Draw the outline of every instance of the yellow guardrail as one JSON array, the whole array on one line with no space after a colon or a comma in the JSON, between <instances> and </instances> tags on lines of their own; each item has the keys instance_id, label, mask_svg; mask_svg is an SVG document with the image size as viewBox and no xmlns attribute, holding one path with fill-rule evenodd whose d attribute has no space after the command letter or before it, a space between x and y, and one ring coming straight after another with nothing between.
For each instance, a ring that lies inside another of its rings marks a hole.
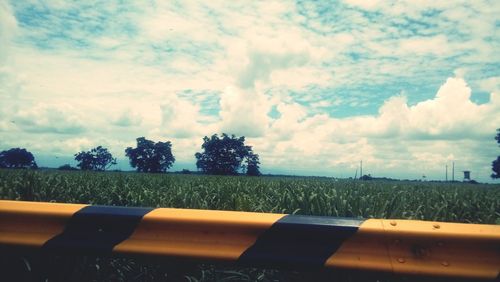
<instances>
[{"instance_id":1,"label":"yellow guardrail","mask_svg":"<svg viewBox=\"0 0 500 282\"><path fill-rule=\"evenodd\" d=\"M500 275L500 225L465 224L406 220L355 219L261 213L163 208L140 208L12 201L0 201L0 246L40 248L45 251L63 251L102 254L118 253L127 254L155 255L204 260L233 261L239 264L270 267L313 268L323 267L383 271L408 274L495 279Z\"/></svg>"}]
</instances>

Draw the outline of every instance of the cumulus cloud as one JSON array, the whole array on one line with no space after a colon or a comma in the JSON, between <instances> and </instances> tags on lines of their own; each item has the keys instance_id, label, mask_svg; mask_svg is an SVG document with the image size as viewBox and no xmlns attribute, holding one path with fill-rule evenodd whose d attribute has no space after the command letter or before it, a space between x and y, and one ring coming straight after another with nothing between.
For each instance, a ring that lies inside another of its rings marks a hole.
<instances>
[{"instance_id":1,"label":"cumulus cloud","mask_svg":"<svg viewBox=\"0 0 500 282\"><path fill-rule=\"evenodd\" d=\"M13 36L17 31L17 21L10 7L9 3L2 1L0 4L0 64L4 64L8 57L10 47L12 42L11 41Z\"/></svg>"},{"instance_id":2,"label":"cumulus cloud","mask_svg":"<svg viewBox=\"0 0 500 282\"><path fill-rule=\"evenodd\" d=\"M28 145L40 151L62 154L103 144L118 154L123 154L123 147L134 145L135 137L145 136L155 140L172 140L178 161L191 161L204 136L224 132L247 136L267 167L297 168L339 176L338 171L352 172L360 159L385 174L405 167L420 175L427 166L438 170L439 163L455 159L478 169L489 163L491 135L499 124L498 115L500 102L498 72L493 66L498 63L496 27L499 6L487 1L462 2L432 1L368 1L347 0L334 6L318 2L294 2L272 1L245 3L202 2L139 4L134 6L104 5L90 9L81 4L0 3L0 95L2 102L0 116L1 146ZM476 87L491 94L489 101L477 104ZM461 66L468 72L455 72L456 77L445 79ZM42 11L56 11L47 17L40 17ZM198 93L211 93L209 102Z\"/></svg>"},{"instance_id":3,"label":"cumulus cloud","mask_svg":"<svg viewBox=\"0 0 500 282\"><path fill-rule=\"evenodd\" d=\"M355 164L361 159L378 168L380 172L389 169L400 169L417 160L418 166L413 168L413 173L438 169L447 161L460 159L468 167L476 165L467 148L493 134L500 123L500 102L498 95L492 93L489 103L478 105L471 101L471 90L462 78L448 78L439 89L433 98L409 106L406 96L394 96L385 101L376 115L342 118L333 118L323 114L307 116L305 108L297 104L279 104L278 109L282 116L273 121L268 137L274 145L257 144L266 152L261 155L274 165L281 166L288 162L292 164L300 163L305 168L309 166L320 167L326 165L338 169L342 167L346 168ZM302 160L300 156L308 156L307 160Z\"/></svg>"},{"instance_id":4,"label":"cumulus cloud","mask_svg":"<svg viewBox=\"0 0 500 282\"><path fill-rule=\"evenodd\" d=\"M248 62L238 77L237 85L245 89L253 88L256 81L268 82L271 73L275 70L285 69L294 66L303 66L309 59L309 54L303 51L289 50L277 53L271 53L266 49L265 51L257 50L249 50L248 58ZM282 45L278 47L284 48L285 46Z\"/></svg>"},{"instance_id":5,"label":"cumulus cloud","mask_svg":"<svg viewBox=\"0 0 500 282\"><path fill-rule=\"evenodd\" d=\"M270 106L265 96L257 90L246 90L233 87L228 87L221 96L220 103L220 110L219 115L221 120L220 125L221 131L232 134L243 135L250 137L256 137L263 136L266 132L269 122L269 118L267 114L270 110Z\"/></svg>"},{"instance_id":6,"label":"cumulus cloud","mask_svg":"<svg viewBox=\"0 0 500 282\"><path fill-rule=\"evenodd\" d=\"M274 121L270 129L270 136L274 141L290 140L296 132L300 130L301 128L300 122L307 116L307 109L299 104L295 103L288 104L286 103L281 103L277 106L277 110L280 114L280 118Z\"/></svg>"},{"instance_id":7,"label":"cumulus cloud","mask_svg":"<svg viewBox=\"0 0 500 282\"><path fill-rule=\"evenodd\" d=\"M68 104L50 105L41 103L31 107L24 107L14 114L13 120L20 129L30 132L37 133L48 133L71 134L78 134L85 131L83 120L79 115L75 114L74 108Z\"/></svg>"},{"instance_id":8,"label":"cumulus cloud","mask_svg":"<svg viewBox=\"0 0 500 282\"><path fill-rule=\"evenodd\" d=\"M500 91L500 76L495 76L497 77L492 77L479 81L479 85L481 89L481 90L486 91L491 93L492 92L499 93Z\"/></svg>"},{"instance_id":9,"label":"cumulus cloud","mask_svg":"<svg viewBox=\"0 0 500 282\"><path fill-rule=\"evenodd\" d=\"M244 35L245 41L238 40L228 46L229 56L232 61L231 67L238 75L236 82L237 86L245 89L254 87L256 82L265 83L269 83L271 77L275 72L279 72L283 73L289 70L288 74L293 75L297 75L297 70L304 72L307 70L307 66L315 65L323 60L331 53L324 47L315 43L308 35L296 28L291 27L272 30L262 27L252 27ZM294 80L291 76L289 81Z\"/></svg>"},{"instance_id":10,"label":"cumulus cloud","mask_svg":"<svg viewBox=\"0 0 500 282\"><path fill-rule=\"evenodd\" d=\"M200 135L203 131L200 123L199 122L199 107L187 101L181 100L176 96L172 96L161 105L162 117L162 124L159 132L164 135L179 138L186 138Z\"/></svg>"},{"instance_id":11,"label":"cumulus cloud","mask_svg":"<svg viewBox=\"0 0 500 282\"><path fill-rule=\"evenodd\" d=\"M112 124L123 127L137 126L141 124L142 119L140 115L135 112L131 109L127 109L127 110L122 111L117 117L112 120Z\"/></svg>"},{"instance_id":12,"label":"cumulus cloud","mask_svg":"<svg viewBox=\"0 0 500 282\"><path fill-rule=\"evenodd\" d=\"M475 138L472 136L483 136L491 134L499 123L500 119L494 114L500 107L495 93L491 94L490 102L484 105L478 105L471 101L471 90L463 79L457 78L448 78L448 80L441 86L434 99L421 102L411 107L409 113L409 126L407 132L409 135L418 134L423 134L428 137L446 138L447 136L467 138ZM464 137L464 132L468 133Z\"/></svg>"},{"instance_id":13,"label":"cumulus cloud","mask_svg":"<svg viewBox=\"0 0 500 282\"><path fill-rule=\"evenodd\" d=\"M325 85L331 77L327 73L313 66L318 63L328 54L328 49L312 44L305 34L296 28L290 28L285 31L281 26L276 30L270 30L256 22L257 26L251 26L244 34L245 40L236 40L228 42L229 71L234 75L234 84L226 88L221 96L219 116L221 120L220 127L222 131L253 137L261 137L265 135L270 125L270 119L267 113L271 110L271 106L281 102L279 98L264 96L264 89L271 87L284 87L288 89L301 89L310 84ZM288 8L277 4L275 12L279 13Z\"/></svg>"}]
</instances>

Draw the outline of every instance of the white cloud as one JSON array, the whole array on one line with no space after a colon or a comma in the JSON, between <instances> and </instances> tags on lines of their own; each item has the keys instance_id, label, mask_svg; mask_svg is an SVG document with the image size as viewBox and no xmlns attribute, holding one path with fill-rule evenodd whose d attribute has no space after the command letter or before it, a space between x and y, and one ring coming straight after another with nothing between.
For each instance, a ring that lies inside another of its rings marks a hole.
<instances>
[{"instance_id":1,"label":"white cloud","mask_svg":"<svg viewBox=\"0 0 500 282\"><path fill-rule=\"evenodd\" d=\"M270 81L272 85L278 86L282 86L286 87L291 90L300 90L309 85L313 84L319 86L326 86L330 84L331 76L328 72L314 67L292 67L292 68L276 70L271 73L270 77Z\"/></svg>"},{"instance_id":2,"label":"white cloud","mask_svg":"<svg viewBox=\"0 0 500 282\"><path fill-rule=\"evenodd\" d=\"M268 99L262 92L269 87L283 87L287 89L301 89L309 84L326 85L330 79L329 73L323 71L315 66L328 56L329 52L326 48L315 44L314 40L298 28L285 26L278 20L275 29L271 29L261 21L254 22L244 32L243 39L226 40L228 53L224 61L229 66L228 70L235 78L232 86L227 87L220 99L220 125L221 131L253 137L258 137L266 135L270 121L267 114L273 105L281 102L277 94ZM264 12L262 17L266 17L273 13L281 13L291 7L277 4L274 10ZM343 35L338 38L347 44L352 41L349 36ZM237 25L249 25L244 20L238 19ZM277 21L273 16L273 21Z\"/></svg>"},{"instance_id":3,"label":"white cloud","mask_svg":"<svg viewBox=\"0 0 500 282\"><path fill-rule=\"evenodd\" d=\"M82 133L85 129L82 117L75 113L75 108L70 105L62 103L55 105L53 104L49 105L40 103L32 107L21 108L18 112L14 114L13 121L17 126L26 131L36 133L44 133L75 134Z\"/></svg>"},{"instance_id":4,"label":"white cloud","mask_svg":"<svg viewBox=\"0 0 500 282\"><path fill-rule=\"evenodd\" d=\"M302 129L300 123L307 115L307 109L304 107L296 103L290 104L280 103L277 107L278 112L282 115L275 121L274 121L270 129L270 138L274 141L286 140L290 140L296 132Z\"/></svg>"},{"instance_id":5,"label":"white cloud","mask_svg":"<svg viewBox=\"0 0 500 282\"><path fill-rule=\"evenodd\" d=\"M467 73L467 69L463 68L457 68L459 69L455 69L454 72L453 72L456 78L460 78L462 79L464 78L466 73Z\"/></svg>"},{"instance_id":6,"label":"white cloud","mask_svg":"<svg viewBox=\"0 0 500 282\"><path fill-rule=\"evenodd\" d=\"M495 111L500 105L493 97L489 103L484 105L477 105L470 100L471 90L463 79L457 78L450 78L441 86L434 99L421 102L410 108L409 123L409 128L414 131L407 134L424 134L428 136L444 136L448 135L455 136L463 135L464 132L468 132L467 136L479 135L487 135L494 131L500 119L493 115Z\"/></svg>"},{"instance_id":7,"label":"white cloud","mask_svg":"<svg viewBox=\"0 0 500 282\"><path fill-rule=\"evenodd\" d=\"M273 145L266 145L266 141L261 141L258 147L265 151L260 155L274 166L283 166L287 163L303 167L332 168L348 167L362 159L377 168L374 172L385 173L389 170L403 171L414 160L418 165L407 171L412 171L414 177L422 173L431 174L452 159L462 161L464 166L477 170L474 154L470 151L471 145L493 134L500 121L500 99L499 95L492 94L489 102L481 105L475 104L470 100L471 90L462 78L449 78L440 88L435 97L410 106L404 96L393 96L380 107L378 115L339 119L320 114L308 117L305 115L306 109L299 105L281 104L277 107L282 116L274 121L267 136Z\"/></svg>"},{"instance_id":8,"label":"white cloud","mask_svg":"<svg viewBox=\"0 0 500 282\"><path fill-rule=\"evenodd\" d=\"M139 135L158 140L171 140L178 160L192 161L194 152L200 148L202 136L224 132L247 136L266 166L332 171L351 170L361 158L384 173L415 165L414 173L449 160L451 156L478 168L489 162L490 149L484 149L480 162L469 156L487 143L499 122L500 102L498 74L492 66L498 63L496 27L499 5L481 1L466 3L426 1L367 1L347 0L347 5L335 5L334 11L312 2L306 4L280 1L250 2L169 2L125 7L109 4L86 10L78 4L56 5L47 4L45 9L58 11L34 26L15 18L13 9L29 16L26 5L0 3L0 72L0 126L2 147L19 143L44 151L62 154L104 144L120 155ZM445 77L462 65L470 84L491 93L489 102L478 106L460 71L444 83ZM67 19L59 14L79 9L78 28L67 28L67 36L49 37L53 28L65 25ZM96 24L103 15L114 20L102 25L102 34L88 33L86 23ZM213 101L219 101L220 113L212 102L208 107L196 93L213 92ZM350 105L357 113L344 113L345 118L332 117L341 105ZM443 84L435 96L430 98L429 87L435 87L441 79ZM273 105L279 113L277 120L267 116ZM402 90L409 96L396 96L381 100ZM377 114L359 115L360 108ZM88 43L86 48L77 45L80 41ZM125 8L125 14L116 13ZM122 26L131 28L125 32Z\"/></svg>"},{"instance_id":9,"label":"white cloud","mask_svg":"<svg viewBox=\"0 0 500 282\"><path fill-rule=\"evenodd\" d=\"M344 0L347 4L365 9L369 10L372 9L376 8L377 6L380 2L379 0Z\"/></svg>"},{"instance_id":10,"label":"white cloud","mask_svg":"<svg viewBox=\"0 0 500 282\"><path fill-rule=\"evenodd\" d=\"M71 138L65 140L61 142L58 142L57 147L58 150L64 152L74 152L75 154L81 151L88 150L89 150L94 147L95 147L95 142L87 138Z\"/></svg>"},{"instance_id":11,"label":"white cloud","mask_svg":"<svg viewBox=\"0 0 500 282\"><path fill-rule=\"evenodd\" d=\"M17 22L9 5L7 2L1 1L0 4L0 64L4 64L7 59L10 52L11 41L13 36L17 33Z\"/></svg>"},{"instance_id":12,"label":"white cloud","mask_svg":"<svg viewBox=\"0 0 500 282\"><path fill-rule=\"evenodd\" d=\"M495 76L497 77L492 77L479 81L479 86L481 90L489 92L494 92L499 93L500 91L500 76Z\"/></svg>"},{"instance_id":13,"label":"white cloud","mask_svg":"<svg viewBox=\"0 0 500 282\"><path fill-rule=\"evenodd\" d=\"M167 40L189 40L200 41L206 43L211 43L215 42L216 35L221 35L219 30L215 27L213 18L206 11L204 5L199 2L186 2L182 3L166 2L159 2L146 9L147 11L140 20L140 26L147 39L157 42L164 42Z\"/></svg>"},{"instance_id":14,"label":"white cloud","mask_svg":"<svg viewBox=\"0 0 500 282\"><path fill-rule=\"evenodd\" d=\"M130 108L125 110L115 117L112 121L113 124L124 127L138 126L141 124L142 118L140 115Z\"/></svg>"},{"instance_id":15,"label":"white cloud","mask_svg":"<svg viewBox=\"0 0 500 282\"><path fill-rule=\"evenodd\" d=\"M256 82L263 83L269 83L271 75L276 71L282 71L298 67L303 67L321 60L328 51L323 47L313 46L309 41L299 30L292 28L282 33L278 30L272 30L272 33L263 35L262 32L269 32L269 29L261 31L262 27L260 28L254 27L245 33L246 41L236 40L228 43L228 55L230 72L239 74L235 83L238 87L247 89L254 87Z\"/></svg>"},{"instance_id":16,"label":"white cloud","mask_svg":"<svg viewBox=\"0 0 500 282\"><path fill-rule=\"evenodd\" d=\"M178 138L187 138L200 135L204 133L203 127L199 122L199 107L186 101L180 99L175 96L171 96L169 100L164 100L161 106L162 116L162 124L160 130L161 135Z\"/></svg>"},{"instance_id":17,"label":"white cloud","mask_svg":"<svg viewBox=\"0 0 500 282\"><path fill-rule=\"evenodd\" d=\"M249 60L248 64L240 74L237 85L245 89L254 87L256 81L267 83L271 74L274 70L285 69L294 66L302 66L308 62L309 58L308 53L304 52L293 53L293 51L289 53L285 52L281 54L274 54L266 52L252 51L248 54Z\"/></svg>"},{"instance_id":18,"label":"white cloud","mask_svg":"<svg viewBox=\"0 0 500 282\"><path fill-rule=\"evenodd\" d=\"M404 51L409 53L422 54L427 54L427 53L439 55L446 54L449 50L447 37L443 35L439 35L432 37L426 37L412 38L400 41L400 48Z\"/></svg>"},{"instance_id":19,"label":"white cloud","mask_svg":"<svg viewBox=\"0 0 500 282\"><path fill-rule=\"evenodd\" d=\"M232 87L228 87L221 96L220 103L220 110L219 115L221 119L221 131L231 134L244 135L250 137L256 137L263 136L266 132L270 118L267 115L270 109L270 105L265 96L258 90L245 90Z\"/></svg>"}]
</instances>

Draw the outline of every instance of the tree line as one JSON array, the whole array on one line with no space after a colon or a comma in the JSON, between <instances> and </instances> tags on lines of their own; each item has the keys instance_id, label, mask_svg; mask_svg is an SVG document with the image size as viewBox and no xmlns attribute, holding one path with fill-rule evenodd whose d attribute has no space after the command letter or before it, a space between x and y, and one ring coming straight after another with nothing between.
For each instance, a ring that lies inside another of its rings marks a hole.
<instances>
[{"instance_id":1,"label":"tree line","mask_svg":"<svg viewBox=\"0 0 500 282\"><path fill-rule=\"evenodd\" d=\"M260 166L259 155L254 153L252 147L245 145L245 136L238 137L224 133L220 136L214 134L210 138L206 136L203 138L202 151L195 154L197 168L206 174L225 175L235 175L244 171L247 175L254 176L260 175ZM172 153L172 144L170 141L162 142L155 142L144 137L140 137L136 139L136 147L127 147L125 150L125 156L129 158L130 165L139 172L159 173L164 172L171 168L175 161L175 157ZM77 166L81 170L104 171L117 163L116 160L106 147L98 146L88 151L82 151L75 154L74 156ZM0 152L0 168L37 168L36 162L32 153L25 149L17 148L13 148L8 150ZM58 168L64 170L74 170L78 169L67 164Z\"/></svg>"},{"instance_id":2,"label":"tree line","mask_svg":"<svg viewBox=\"0 0 500 282\"><path fill-rule=\"evenodd\" d=\"M256 176L260 175L260 166L259 155L254 153L251 146L244 145L245 137L230 136L224 133L220 137L216 134L203 138L202 151L195 154L197 168L206 174L227 175L233 175L243 171L248 175ZM125 149L125 154L129 159L130 165L139 172L149 172L154 173L165 172L175 163L175 158L172 152L172 145L171 141L163 142L155 142L139 136L136 148L129 147ZM82 170L88 170L103 171L116 164L116 160L108 150L100 145L88 151L82 151L74 155L78 167ZM8 150L0 152L0 168L38 168L31 152L21 148L13 148ZM495 179L500 178L500 154L492 163L492 171L491 178ZM496 142L500 145L500 127L495 137ZM76 169L67 164L59 168L68 170Z\"/></svg>"}]
</instances>

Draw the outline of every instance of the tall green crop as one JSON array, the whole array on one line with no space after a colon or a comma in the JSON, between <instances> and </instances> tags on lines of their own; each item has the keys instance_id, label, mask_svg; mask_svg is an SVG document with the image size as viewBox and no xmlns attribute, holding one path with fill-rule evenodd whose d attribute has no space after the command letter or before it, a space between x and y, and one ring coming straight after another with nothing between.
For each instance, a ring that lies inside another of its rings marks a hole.
<instances>
[{"instance_id":1,"label":"tall green crop","mask_svg":"<svg viewBox=\"0 0 500 282\"><path fill-rule=\"evenodd\" d=\"M477 185L457 183L357 181L312 177L266 177L220 176L124 173L112 172L72 172L17 170L0 170L0 198L5 199L110 205L190 208L303 214L310 215L373 218L397 218L461 222L487 223L491 224L500 223L500 190L498 185Z\"/></svg>"},{"instance_id":2,"label":"tall green crop","mask_svg":"<svg viewBox=\"0 0 500 282\"><path fill-rule=\"evenodd\" d=\"M166 207L229 210L348 217L377 218L402 218L409 219L500 224L500 185L477 185L452 183L359 181L309 177L262 177L124 173L104 172L8 170L0 170L0 199L129 206ZM57 276L61 274L60 269L67 269L63 281L100 281L104 280L123 281L302 281L306 280L343 281L419 281L419 277L413 279L353 272L329 273L304 273L279 270L253 269L202 264L176 263L155 263L138 259L90 257L52 257ZM7 256L5 261L11 261L13 257Z\"/></svg>"}]
</instances>

